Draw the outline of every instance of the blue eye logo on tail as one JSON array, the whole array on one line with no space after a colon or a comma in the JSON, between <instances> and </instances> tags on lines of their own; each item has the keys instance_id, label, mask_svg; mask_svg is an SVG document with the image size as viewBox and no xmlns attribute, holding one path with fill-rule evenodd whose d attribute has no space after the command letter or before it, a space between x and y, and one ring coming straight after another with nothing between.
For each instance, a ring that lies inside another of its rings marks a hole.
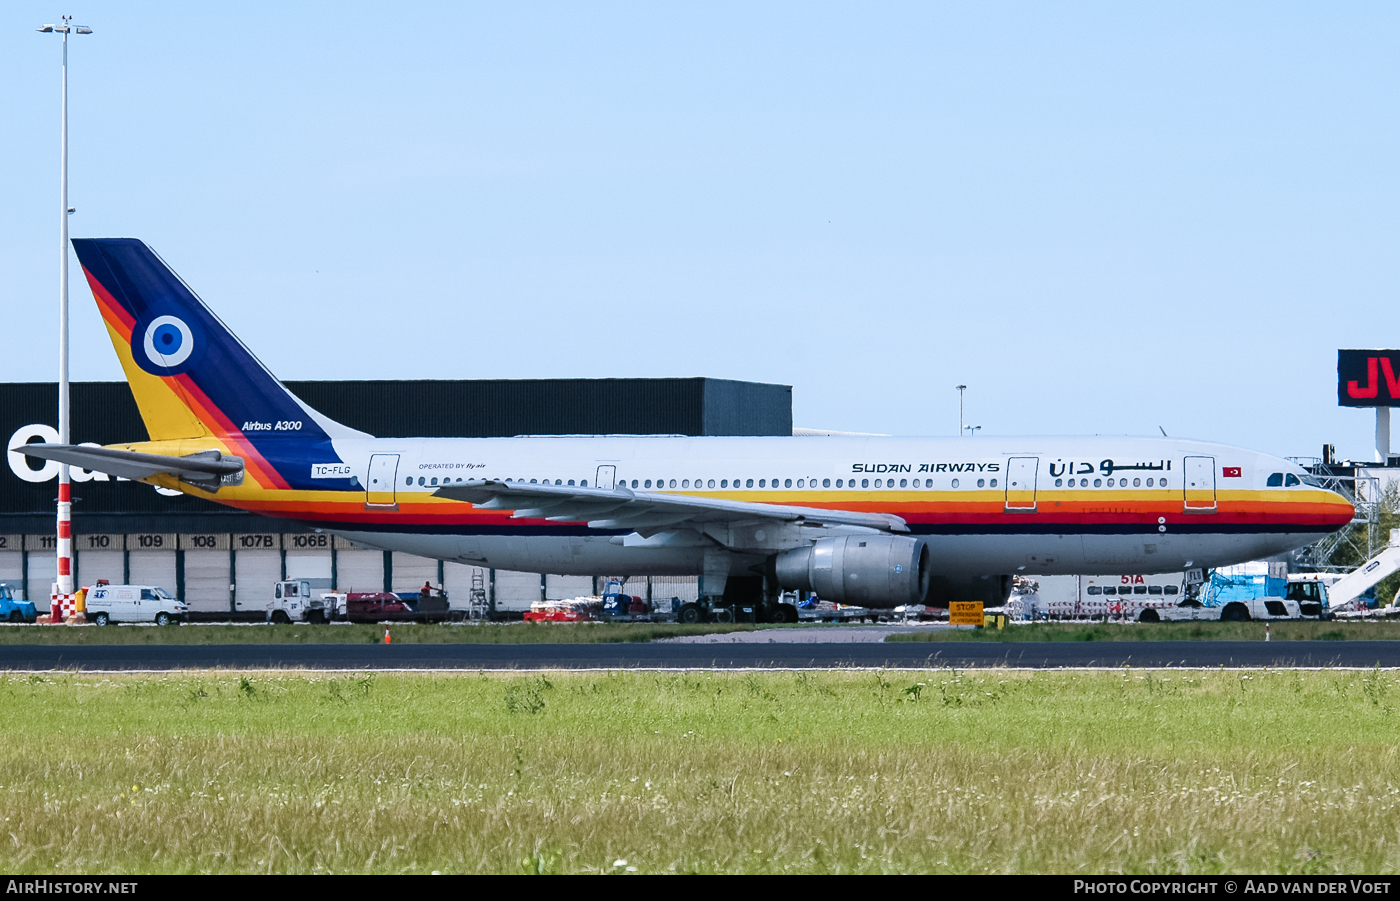
<instances>
[{"instance_id":1,"label":"blue eye logo on tail","mask_svg":"<svg viewBox=\"0 0 1400 901\"><path fill-rule=\"evenodd\" d=\"M171 315L160 315L145 323L138 322L134 333L142 336L140 351L133 355L142 369L156 375L171 375L183 372L199 361L194 352L204 343L197 339L194 329L184 319Z\"/></svg>"}]
</instances>

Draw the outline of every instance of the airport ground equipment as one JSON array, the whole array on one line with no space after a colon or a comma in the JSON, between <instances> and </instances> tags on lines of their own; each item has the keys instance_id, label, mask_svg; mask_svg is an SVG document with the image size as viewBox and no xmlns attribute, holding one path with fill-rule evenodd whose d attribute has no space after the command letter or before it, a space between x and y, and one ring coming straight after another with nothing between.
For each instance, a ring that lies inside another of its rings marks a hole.
<instances>
[{"instance_id":1,"label":"airport ground equipment","mask_svg":"<svg viewBox=\"0 0 1400 901\"><path fill-rule=\"evenodd\" d=\"M15 599L14 590L7 583L0 583L0 621L14 623L35 623L37 619L37 610L33 602Z\"/></svg>"},{"instance_id":2,"label":"airport ground equipment","mask_svg":"<svg viewBox=\"0 0 1400 901\"><path fill-rule=\"evenodd\" d=\"M446 593L435 589L427 598L418 593L369 592L363 593L325 592L321 596L328 608L333 604L335 608L334 619L363 623L398 622L437 623L464 619L464 612L451 610Z\"/></svg>"},{"instance_id":3,"label":"airport ground equipment","mask_svg":"<svg viewBox=\"0 0 1400 901\"><path fill-rule=\"evenodd\" d=\"M490 614L490 604L485 584L485 575L481 569L473 569L468 604L463 612L466 618L472 620L485 620Z\"/></svg>"},{"instance_id":4,"label":"airport ground equipment","mask_svg":"<svg viewBox=\"0 0 1400 901\"><path fill-rule=\"evenodd\" d=\"M312 623L325 623L337 617L340 594L325 591L316 597L309 580L287 580L275 583L272 597L266 608L269 621L277 623L307 622Z\"/></svg>"},{"instance_id":5,"label":"airport ground equipment","mask_svg":"<svg viewBox=\"0 0 1400 901\"><path fill-rule=\"evenodd\" d=\"M92 588L86 595L86 615L91 622L99 626L120 622L139 623L153 622L159 625L166 625L185 620L188 615L188 606L172 596L161 587L141 585L103 585Z\"/></svg>"}]
</instances>

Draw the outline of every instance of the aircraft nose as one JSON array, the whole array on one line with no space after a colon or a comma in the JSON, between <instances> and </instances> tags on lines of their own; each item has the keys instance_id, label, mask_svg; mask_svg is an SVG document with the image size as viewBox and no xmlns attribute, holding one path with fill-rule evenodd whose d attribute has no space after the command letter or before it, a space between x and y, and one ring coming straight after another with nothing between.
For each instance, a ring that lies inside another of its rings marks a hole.
<instances>
[{"instance_id":1,"label":"aircraft nose","mask_svg":"<svg viewBox=\"0 0 1400 901\"><path fill-rule=\"evenodd\" d=\"M1334 490L1329 490L1327 494L1331 495L1332 502L1337 505L1337 521L1340 526L1354 521L1356 514L1355 507L1352 499Z\"/></svg>"}]
</instances>

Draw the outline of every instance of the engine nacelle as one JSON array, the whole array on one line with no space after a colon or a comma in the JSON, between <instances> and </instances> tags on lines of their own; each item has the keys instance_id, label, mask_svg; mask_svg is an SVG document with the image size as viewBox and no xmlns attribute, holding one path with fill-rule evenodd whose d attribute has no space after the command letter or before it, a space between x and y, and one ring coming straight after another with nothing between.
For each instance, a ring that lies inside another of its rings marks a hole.
<instances>
[{"instance_id":1,"label":"engine nacelle","mask_svg":"<svg viewBox=\"0 0 1400 901\"><path fill-rule=\"evenodd\" d=\"M810 546L783 552L776 557L776 577L782 588L814 591L824 600L875 607L888 607L923 603L929 588L929 552L924 538L883 535L870 535L820 539Z\"/></svg>"}]
</instances>

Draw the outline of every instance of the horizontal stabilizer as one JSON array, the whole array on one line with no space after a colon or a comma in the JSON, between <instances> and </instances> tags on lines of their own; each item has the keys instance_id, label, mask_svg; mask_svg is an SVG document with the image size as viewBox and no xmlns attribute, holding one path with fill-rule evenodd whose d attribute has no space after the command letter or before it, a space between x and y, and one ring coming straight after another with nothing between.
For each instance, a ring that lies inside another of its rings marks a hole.
<instances>
[{"instance_id":1,"label":"horizontal stabilizer","mask_svg":"<svg viewBox=\"0 0 1400 901\"><path fill-rule=\"evenodd\" d=\"M514 518L546 518L552 521L588 522L591 527L603 529L634 529L648 534L683 523L751 522L755 520L851 526L906 533L909 527L901 517L888 514L769 504L681 494L635 491L624 488L608 489L485 480L474 480L437 489L434 496L469 502L479 509L514 511Z\"/></svg>"},{"instance_id":2,"label":"horizontal stabilizer","mask_svg":"<svg viewBox=\"0 0 1400 901\"><path fill-rule=\"evenodd\" d=\"M41 459L54 461L133 480L140 480L159 475L174 475L192 483L207 487L222 484L228 477L243 473L244 462L241 458L223 455L220 451L214 450L178 457L133 452L97 447L35 443L14 448L14 452Z\"/></svg>"}]
</instances>

